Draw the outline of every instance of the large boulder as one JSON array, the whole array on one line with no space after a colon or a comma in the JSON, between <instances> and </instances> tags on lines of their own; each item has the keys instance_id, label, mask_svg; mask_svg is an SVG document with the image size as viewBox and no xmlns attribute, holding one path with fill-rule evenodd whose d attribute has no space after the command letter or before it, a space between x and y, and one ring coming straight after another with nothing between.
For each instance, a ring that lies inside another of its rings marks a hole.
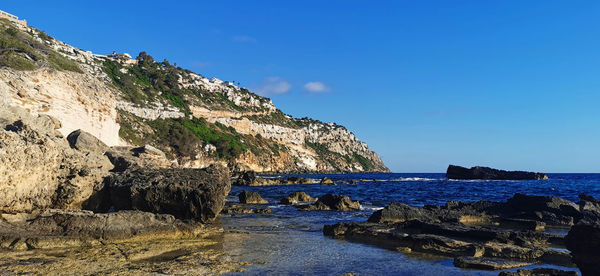
<instances>
[{"instance_id":1,"label":"large boulder","mask_svg":"<svg viewBox=\"0 0 600 276\"><path fill-rule=\"evenodd\" d=\"M83 151L87 151L102 154L108 150L108 146L97 138L90 134L80 129L74 131L67 136L67 140L71 147Z\"/></svg>"},{"instance_id":2,"label":"large boulder","mask_svg":"<svg viewBox=\"0 0 600 276\"><path fill-rule=\"evenodd\" d=\"M50 208L69 208L78 209L88 198L102 187L102 180L113 167L106 157L97 153L72 149L66 139L56 130L61 124L55 119L46 115L35 116L20 108L3 106L0 109L0 195L0 212L7 213L18 213Z\"/></svg>"},{"instance_id":3,"label":"large boulder","mask_svg":"<svg viewBox=\"0 0 600 276\"><path fill-rule=\"evenodd\" d=\"M155 213L171 214L180 219L195 219L205 222L214 219L222 209L231 187L228 169L222 166L213 165L204 169L140 169L117 173L106 178L104 190L100 193L95 203L90 205L90 209L100 211L106 211L108 206L118 210L137 210Z\"/></svg>"},{"instance_id":4,"label":"large boulder","mask_svg":"<svg viewBox=\"0 0 600 276\"><path fill-rule=\"evenodd\" d=\"M542 173L538 173L521 171L507 171L495 169L487 167L476 166L469 169L461 166L449 165L446 175L447 179L475 179L498 180L547 180L548 176Z\"/></svg>"},{"instance_id":5,"label":"large boulder","mask_svg":"<svg viewBox=\"0 0 600 276\"><path fill-rule=\"evenodd\" d=\"M146 145L141 147L113 147L105 153L114 166L113 172L122 172L128 170L144 168L154 168L154 169L171 167L173 163L167 159L165 153L149 145Z\"/></svg>"},{"instance_id":6,"label":"large boulder","mask_svg":"<svg viewBox=\"0 0 600 276\"><path fill-rule=\"evenodd\" d=\"M582 221L572 227L565 238L565 242L568 250L570 250L574 262L579 268L584 276L589 275L600 275L600 223L593 222Z\"/></svg>"},{"instance_id":7,"label":"large boulder","mask_svg":"<svg viewBox=\"0 0 600 276\"><path fill-rule=\"evenodd\" d=\"M261 197L259 193L246 190L244 190L238 195L239 201L240 203L245 204L264 204L269 203Z\"/></svg>"}]
</instances>

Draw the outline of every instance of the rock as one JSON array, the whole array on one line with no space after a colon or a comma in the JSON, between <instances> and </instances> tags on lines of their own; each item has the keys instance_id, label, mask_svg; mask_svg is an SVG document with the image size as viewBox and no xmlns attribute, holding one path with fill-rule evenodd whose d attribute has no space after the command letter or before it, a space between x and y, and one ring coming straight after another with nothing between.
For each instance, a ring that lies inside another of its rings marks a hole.
<instances>
[{"instance_id":1,"label":"rock","mask_svg":"<svg viewBox=\"0 0 600 276\"><path fill-rule=\"evenodd\" d=\"M495 270L509 269L531 265L531 263L524 262L503 260L486 258L462 257L455 257L453 263L455 267L467 269Z\"/></svg>"},{"instance_id":2,"label":"rock","mask_svg":"<svg viewBox=\"0 0 600 276\"><path fill-rule=\"evenodd\" d=\"M348 196L327 194L318 199L315 204L309 205L305 205L297 206L298 209L302 211L325 210L334 210L345 211L360 210L361 207L358 201L352 201Z\"/></svg>"},{"instance_id":3,"label":"rock","mask_svg":"<svg viewBox=\"0 0 600 276\"><path fill-rule=\"evenodd\" d=\"M246 190L244 190L238 195L239 201L240 203L245 204L267 204L268 202L261 197L259 193Z\"/></svg>"},{"instance_id":4,"label":"rock","mask_svg":"<svg viewBox=\"0 0 600 276\"><path fill-rule=\"evenodd\" d=\"M15 249L34 249L47 248L51 249L76 246L99 244L100 241L106 241L123 240L142 237L147 238L181 237L185 235L194 235L203 227L199 224L184 223L169 215L157 214L135 211L122 211L104 214L95 214L89 211L47 210L31 219L27 220L11 222L0 222L0 248Z\"/></svg>"},{"instance_id":5,"label":"rock","mask_svg":"<svg viewBox=\"0 0 600 276\"><path fill-rule=\"evenodd\" d=\"M232 184L232 185L241 186L254 186L257 176L255 172L251 171L245 171L247 172L242 172Z\"/></svg>"},{"instance_id":6,"label":"rock","mask_svg":"<svg viewBox=\"0 0 600 276\"><path fill-rule=\"evenodd\" d=\"M570 250L573 258L573 261L578 267L584 276L589 275L600 275L600 222L592 222L582 221L572 227L565 238L565 242L568 250Z\"/></svg>"},{"instance_id":7,"label":"rock","mask_svg":"<svg viewBox=\"0 0 600 276\"><path fill-rule=\"evenodd\" d=\"M0 107L0 164L0 195L0 212L7 213L19 213L50 208L69 208L78 209L93 194L102 186L102 180L109 172L112 166L106 157L93 152L84 152L72 149L64 138L56 130L56 120L49 116L34 116L17 107Z\"/></svg>"},{"instance_id":8,"label":"rock","mask_svg":"<svg viewBox=\"0 0 600 276\"><path fill-rule=\"evenodd\" d=\"M289 185L296 184L312 184L315 182L311 179L305 178L304 177L292 176L293 177L289 177L284 180L281 181L281 184Z\"/></svg>"},{"instance_id":9,"label":"rock","mask_svg":"<svg viewBox=\"0 0 600 276\"><path fill-rule=\"evenodd\" d=\"M368 221L371 222L383 223L384 222L403 222L416 219L423 221L432 221L437 220L432 213L427 210L423 208L413 207L402 203L394 202L380 210L375 211L369 218Z\"/></svg>"},{"instance_id":10,"label":"rock","mask_svg":"<svg viewBox=\"0 0 600 276\"><path fill-rule=\"evenodd\" d=\"M103 154L108 150L108 146L101 141L97 138L90 134L80 129L74 131L67 136L67 140L72 148L82 151L94 152L96 153Z\"/></svg>"},{"instance_id":11,"label":"rock","mask_svg":"<svg viewBox=\"0 0 600 276\"><path fill-rule=\"evenodd\" d=\"M538 173L519 171L507 171L495 169L487 167L483 167L477 166L469 169L461 166L449 165L446 175L447 179L476 179L499 180L547 180L548 176L542 173Z\"/></svg>"},{"instance_id":12,"label":"rock","mask_svg":"<svg viewBox=\"0 0 600 276\"><path fill-rule=\"evenodd\" d=\"M575 271L567 271L550 268L536 268L531 270L527 269L520 269L516 271L518 272L500 272L499 276L576 276L579 274Z\"/></svg>"},{"instance_id":13,"label":"rock","mask_svg":"<svg viewBox=\"0 0 600 276\"><path fill-rule=\"evenodd\" d=\"M100 211L106 211L106 206L111 206L116 210L137 210L149 212L171 214L180 219L196 219L205 222L214 219L224 206L225 198L230 190L229 172L225 167L213 165L204 169L140 169L112 175L106 178L106 184L103 194L109 197L99 201L109 201L108 204L95 205L105 209Z\"/></svg>"},{"instance_id":14,"label":"rock","mask_svg":"<svg viewBox=\"0 0 600 276\"><path fill-rule=\"evenodd\" d=\"M224 214L267 214L272 212L273 211L269 208L250 208L238 205L229 205L231 206L226 206L222 211L221 213Z\"/></svg>"},{"instance_id":15,"label":"rock","mask_svg":"<svg viewBox=\"0 0 600 276\"><path fill-rule=\"evenodd\" d=\"M280 201L280 204L291 205L293 205L299 202L313 202L317 201L317 199L312 197L304 192L298 191L297 191L284 198Z\"/></svg>"},{"instance_id":16,"label":"rock","mask_svg":"<svg viewBox=\"0 0 600 276\"><path fill-rule=\"evenodd\" d=\"M578 221L582 215L577 204L567 200L556 197L548 196L540 196L526 195L517 193L507 201L505 205L501 206L496 212L500 212L514 217L519 218L531 219L541 221L553 225L558 225L569 226Z\"/></svg>"},{"instance_id":17,"label":"rock","mask_svg":"<svg viewBox=\"0 0 600 276\"><path fill-rule=\"evenodd\" d=\"M151 168L155 169L162 168L170 168L173 162L167 159L166 155L161 151L149 145L135 148L129 147L113 147L104 154L106 155L114 166L113 172L122 172L129 170L144 168Z\"/></svg>"},{"instance_id":18,"label":"rock","mask_svg":"<svg viewBox=\"0 0 600 276\"><path fill-rule=\"evenodd\" d=\"M335 185L334 181L330 179L327 177L323 177L320 182L320 185Z\"/></svg>"},{"instance_id":19,"label":"rock","mask_svg":"<svg viewBox=\"0 0 600 276\"><path fill-rule=\"evenodd\" d=\"M598 200L591 196L584 194L579 194L578 196L580 199L579 203L578 203L580 211L582 212L586 211L593 212L600 214L600 200Z\"/></svg>"}]
</instances>

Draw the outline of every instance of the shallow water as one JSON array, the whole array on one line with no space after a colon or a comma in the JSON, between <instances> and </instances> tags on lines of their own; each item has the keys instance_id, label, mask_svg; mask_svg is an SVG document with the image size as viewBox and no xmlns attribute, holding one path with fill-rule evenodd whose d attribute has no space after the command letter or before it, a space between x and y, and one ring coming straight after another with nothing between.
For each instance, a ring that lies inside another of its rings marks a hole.
<instances>
[{"instance_id":1,"label":"shallow water","mask_svg":"<svg viewBox=\"0 0 600 276\"><path fill-rule=\"evenodd\" d=\"M253 264L247 268L247 274L294 275L316 274L321 275L339 275L349 272L366 275L498 275L498 271L465 270L453 267L451 258L441 258L418 254L404 254L371 245L333 239L322 234L323 225L346 221L365 221L375 210L383 207L393 201L405 202L412 205L443 204L449 200L470 201L483 200L504 201L516 192L540 195L552 195L575 201L579 193L586 193L600 198L600 174L551 174L548 181L450 181L445 179L443 174L343 174L345 175L326 175L333 179L352 180L377 180L350 185L323 186L318 184L251 187L233 187L227 201L237 202L237 194L244 189L258 192L271 203L260 207L270 207L274 212L266 215L238 215L220 218L225 229L223 249L232 256L233 261L241 261ZM348 195L355 200L360 200L363 210L354 212L320 211L308 212L299 212L294 207L276 204L280 199L295 191L304 191L315 197L328 193ZM320 180L324 175L299 175Z\"/></svg>"}]
</instances>

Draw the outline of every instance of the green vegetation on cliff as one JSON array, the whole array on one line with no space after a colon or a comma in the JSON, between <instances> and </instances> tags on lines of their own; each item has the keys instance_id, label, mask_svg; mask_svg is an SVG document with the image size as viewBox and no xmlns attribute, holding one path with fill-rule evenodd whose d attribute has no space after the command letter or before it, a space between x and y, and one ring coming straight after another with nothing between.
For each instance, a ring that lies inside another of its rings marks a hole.
<instances>
[{"instance_id":1,"label":"green vegetation on cliff","mask_svg":"<svg viewBox=\"0 0 600 276\"><path fill-rule=\"evenodd\" d=\"M8 67L17 70L33 70L44 66L67 71L82 72L77 63L61 55L43 43L36 39L36 37L44 41L52 40L52 38L46 35L44 32L37 30L29 32L24 32L17 29L12 22L4 19L0 19L0 67Z\"/></svg>"}]
</instances>

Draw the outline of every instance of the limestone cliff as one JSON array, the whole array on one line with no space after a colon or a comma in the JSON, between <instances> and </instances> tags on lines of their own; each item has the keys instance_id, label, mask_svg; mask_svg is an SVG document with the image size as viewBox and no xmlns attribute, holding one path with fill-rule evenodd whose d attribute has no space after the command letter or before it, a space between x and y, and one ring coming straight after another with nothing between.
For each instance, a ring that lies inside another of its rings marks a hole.
<instances>
[{"instance_id":1,"label":"limestone cliff","mask_svg":"<svg viewBox=\"0 0 600 276\"><path fill-rule=\"evenodd\" d=\"M136 145L150 144L162 150L180 167L205 167L214 163L228 164L233 170L253 170L259 172L340 172L389 171L379 157L343 126L309 119L292 118L276 108L270 99L255 94L230 82L225 82L215 78L207 78L193 72L171 65L168 61L158 62L143 51L135 60L125 55L96 55L61 42L32 27L26 27L0 19L0 104L23 107L32 114L48 114L63 123L59 131L65 136L74 130L81 129L94 135L109 146Z\"/></svg>"}]
</instances>

